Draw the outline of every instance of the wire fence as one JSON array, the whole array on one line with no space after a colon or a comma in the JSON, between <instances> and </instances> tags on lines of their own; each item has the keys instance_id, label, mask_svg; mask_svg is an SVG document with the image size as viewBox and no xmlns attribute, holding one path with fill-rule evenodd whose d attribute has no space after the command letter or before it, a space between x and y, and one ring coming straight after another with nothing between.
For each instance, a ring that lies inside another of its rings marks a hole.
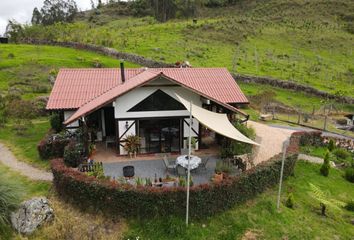
<instances>
[{"instance_id":1,"label":"wire fence","mask_svg":"<svg viewBox=\"0 0 354 240\"><path fill-rule=\"evenodd\" d=\"M284 122L301 126L309 127L315 129L337 133L343 135L350 137L354 137L354 122L350 114L344 113L349 110L343 111L345 107L339 104L335 105L311 105L311 104L299 106L295 108L290 108L275 104L270 104L264 108L266 117Z\"/></svg>"}]
</instances>

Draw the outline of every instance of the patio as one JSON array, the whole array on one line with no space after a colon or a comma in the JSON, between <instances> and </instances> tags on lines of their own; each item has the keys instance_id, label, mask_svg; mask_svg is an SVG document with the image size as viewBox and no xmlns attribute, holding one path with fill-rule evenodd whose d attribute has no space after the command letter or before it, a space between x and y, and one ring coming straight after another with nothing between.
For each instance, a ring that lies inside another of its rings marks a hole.
<instances>
[{"instance_id":1,"label":"patio","mask_svg":"<svg viewBox=\"0 0 354 240\"><path fill-rule=\"evenodd\" d=\"M154 160L135 160L116 162L104 162L103 167L105 175L117 179L123 177L123 167L129 165L134 167L135 173L135 177L144 178L150 178L153 182L156 174L157 179L161 178L164 179L168 175L172 177L178 177L176 173L172 170L167 172L164 163L162 159ZM199 169L196 171L191 171L191 175L194 185L196 185L210 182L211 177L213 176L215 172L216 162L218 161L216 157L210 157L205 169Z\"/></svg>"}]
</instances>

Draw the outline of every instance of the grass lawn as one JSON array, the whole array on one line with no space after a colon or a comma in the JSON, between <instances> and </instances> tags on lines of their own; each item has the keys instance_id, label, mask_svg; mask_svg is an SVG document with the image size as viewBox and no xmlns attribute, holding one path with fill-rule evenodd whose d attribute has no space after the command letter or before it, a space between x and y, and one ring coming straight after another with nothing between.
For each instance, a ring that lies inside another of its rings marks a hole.
<instances>
[{"instance_id":1,"label":"grass lawn","mask_svg":"<svg viewBox=\"0 0 354 240\"><path fill-rule=\"evenodd\" d=\"M257 236L257 239L350 239L354 236L354 229L349 220L354 218L354 213L341 208L337 209L333 207L328 207L328 217L323 217L320 215L319 202L311 197L310 193L312 192L309 183L313 184L320 188L329 197L326 199L334 199L339 201L346 202L354 198L354 191L353 184L348 182L342 177L343 172L335 169L331 169L329 177L324 177L319 174L319 169L320 165L299 161L296 167L294 176L289 178L285 183L282 194L282 203L280 214L276 209L276 202L277 188L270 189L266 192L258 196L253 200L232 209L222 214L203 220L193 220L188 229L185 228L184 222L184 218L171 217L167 217L149 220L145 219L129 221L129 230L126 234L126 238L135 239L134 237L138 236L142 239L239 239L246 236ZM284 202L289 191L294 194L295 202L295 209L290 209L285 207Z\"/></svg>"},{"instance_id":2,"label":"grass lawn","mask_svg":"<svg viewBox=\"0 0 354 240\"><path fill-rule=\"evenodd\" d=\"M98 61L105 67L119 67L119 60L102 55L87 51L61 47L47 46L41 46L18 44L0 44L0 94L5 95L10 92L20 94L23 100L32 100L39 96L44 96L49 95L51 89L51 85L48 79L50 72L55 72L62 68L74 68L93 67L93 62ZM47 118L37 118L32 121L34 126L29 128L25 135L21 136L17 135L12 128L14 123L14 119L10 119L4 128L0 128L0 141L7 145L20 161L24 161L41 168L49 168L49 161L43 161L39 158L36 147L41 138L42 139L49 128L49 123ZM138 65L126 61L126 67L138 67Z\"/></svg>"},{"instance_id":3,"label":"grass lawn","mask_svg":"<svg viewBox=\"0 0 354 240\"><path fill-rule=\"evenodd\" d=\"M39 181L32 181L16 172L1 164L0 165L0 173L1 179L5 179L7 185L12 187L10 188L15 188L20 194L21 201L28 199L35 196L47 196L49 190L51 186L51 183ZM3 240L11 239L14 237L12 229L10 227L6 227L3 232L0 232L0 239L5 239Z\"/></svg>"},{"instance_id":4,"label":"grass lawn","mask_svg":"<svg viewBox=\"0 0 354 240\"><path fill-rule=\"evenodd\" d=\"M14 44L1 44L0 49L0 90L4 91L9 90L10 87L15 88L19 91L24 99L32 99L38 96L50 94L51 85L48 79L50 72L55 72L62 68L84 68L93 67L94 62L99 61L102 65L102 67L119 67L119 60L99 54L87 51L74 49L70 48L50 46L44 46L26 45L22 44L18 45ZM126 62L126 67L138 67L138 65L128 62Z\"/></svg>"},{"instance_id":5,"label":"grass lawn","mask_svg":"<svg viewBox=\"0 0 354 240\"><path fill-rule=\"evenodd\" d=\"M353 9L350 0L344 0L337 2L324 3L319 0L309 2L304 0L291 1L287 0L270 0L241 2L232 7L203 10L198 14L198 22L193 24L192 19L181 19L173 20L163 23L156 22L152 17L137 18L126 16L112 15L114 5L100 9L100 14L87 14L87 18L82 18L71 24L60 24L45 27L35 26L30 29L27 34L37 38L88 43L110 47L122 51L134 53L157 60L171 63L187 60L194 66L205 67L226 67L231 71L249 75L268 76L296 82L315 87L328 92L350 96L354 94L353 66L354 58L352 46L352 35L345 27Z\"/></svg>"},{"instance_id":6,"label":"grass lawn","mask_svg":"<svg viewBox=\"0 0 354 240\"><path fill-rule=\"evenodd\" d=\"M326 153L327 153L328 149L328 148L324 146L324 147L307 146L301 146L301 152L302 152L309 155L321 158L324 158Z\"/></svg>"},{"instance_id":7,"label":"grass lawn","mask_svg":"<svg viewBox=\"0 0 354 240\"><path fill-rule=\"evenodd\" d=\"M10 149L19 160L26 162L34 166L41 168L48 169L49 167L49 161L41 160L38 154L37 145L41 139L45 136L50 126L48 120L45 118L41 118L39 119L33 120L33 127L29 128L26 132L24 136L20 136L15 133L12 129L12 124L8 123L5 127L0 129L0 141L10 148Z\"/></svg>"}]
</instances>

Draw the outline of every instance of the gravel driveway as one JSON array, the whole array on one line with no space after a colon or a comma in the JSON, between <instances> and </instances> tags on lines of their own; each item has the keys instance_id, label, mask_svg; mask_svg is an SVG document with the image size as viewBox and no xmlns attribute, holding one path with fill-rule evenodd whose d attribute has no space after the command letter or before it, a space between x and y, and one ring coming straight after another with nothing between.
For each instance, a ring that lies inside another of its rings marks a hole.
<instances>
[{"instance_id":1,"label":"gravel driveway","mask_svg":"<svg viewBox=\"0 0 354 240\"><path fill-rule=\"evenodd\" d=\"M16 159L16 158L12 153L6 146L1 143L0 144L0 163L1 163L15 171L19 172L23 175L33 180L35 180L52 181L53 177L52 173L41 170L37 168L35 168L27 164Z\"/></svg>"}]
</instances>

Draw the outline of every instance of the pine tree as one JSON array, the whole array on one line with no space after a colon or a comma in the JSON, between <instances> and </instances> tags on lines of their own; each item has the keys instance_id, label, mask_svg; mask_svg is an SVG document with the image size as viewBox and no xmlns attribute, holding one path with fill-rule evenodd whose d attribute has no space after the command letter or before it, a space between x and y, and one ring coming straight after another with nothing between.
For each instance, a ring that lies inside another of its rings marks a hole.
<instances>
[{"instance_id":1,"label":"pine tree","mask_svg":"<svg viewBox=\"0 0 354 240\"><path fill-rule=\"evenodd\" d=\"M41 24L42 22L42 16L40 12L36 6L33 10L31 22L34 25Z\"/></svg>"},{"instance_id":2,"label":"pine tree","mask_svg":"<svg viewBox=\"0 0 354 240\"><path fill-rule=\"evenodd\" d=\"M327 152L324 158L324 161L320 169L320 172L322 175L327 177L329 174L330 164L329 162L330 154L331 153Z\"/></svg>"}]
</instances>

